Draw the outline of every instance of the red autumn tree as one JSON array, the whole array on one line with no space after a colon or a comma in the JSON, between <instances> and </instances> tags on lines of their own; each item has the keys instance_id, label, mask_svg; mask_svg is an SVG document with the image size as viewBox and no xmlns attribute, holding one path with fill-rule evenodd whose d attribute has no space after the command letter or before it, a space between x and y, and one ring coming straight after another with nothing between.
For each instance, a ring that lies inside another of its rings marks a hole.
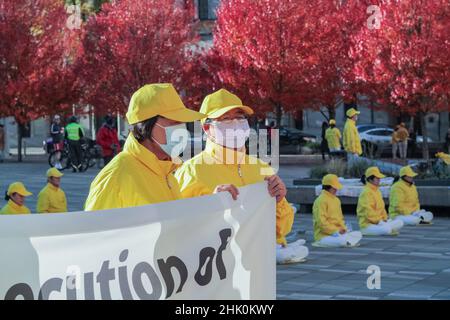
<instances>
[{"instance_id":1,"label":"red autumn tree","mask_svg":"<svg viewBox=\"0 0 450 320\"><path fill-rule=\"evenodd\" d=\"M258 109L260 113L276 110L278 125L283 111L297 111L307 107L317 108L324 106L332 111L343 88L342 73L352 65L348 54L349 44L347 38L361 22L362 16L357 19L349 13L351 5L345 6L342 1L273 0L253 1L229 0L223 1L217 13L217 27L214 34L214 46L209 55L210 60L220 63L214 63L210 70L217 68L217 75L222 86L226 87L237 93Z\"/></svg>"},{"instance_id":2,"label":"red autumn tree","mask_svg":"<svg viewBox=\"0 0 450 320\"><path fill-rule=\"evenodd\" d=\"M382 19L379 28L362 28L352 39L351 55L355 62L354 69L348 78L350 82L360 84L366 94L377 98L378 102L394 113L402 112L411 115L419 115L424 138L423 147L423 159L429 159L427 136L427 130L424 118L425 113L449 110L450 74L450 60L448 56L450 49L450 7L447 0L413 0L391 1L380 1Z\"/></svg>"},{"instance_id":3,"label":"red autumn tree","mask_svg":"<svg viewBox=\"0 0 450 320\"><path fill-rule=\"evenodd\" d=\"M36 1L24 0L0 0L0 62L0 71L2 75L0 79L0 116L13 116L18 124L18 139L19 161L21 161L21 125L44 115L53 114L61 108L67 107L74 99L75 94L70 90L74 80L70 69L72 34L66 26L67 15L63 2L56 0L40 0Z\"/></svg>"},{"instance_id":4,"label":"red autumn tree","mask_svg":"<svg viewBox=\"0 0 450 320\"><path fill-rule=\"evenodd\" d=\"M148 83L163 82L170 82L180 89L183 88L183 74L191 61L189 57L192 46L197 40L197 36L194 31L193 18L193 5L192 1L181 2L177 0L124 0L104 4L100 12L89 19L85 26L83 43L84 53L84 60L78 65L77 72L80 77L80 85L83 89L83 101L94 106L98 115L109 111L125 113L132 94L140 87Z\"/></svg>"}]
</instances>

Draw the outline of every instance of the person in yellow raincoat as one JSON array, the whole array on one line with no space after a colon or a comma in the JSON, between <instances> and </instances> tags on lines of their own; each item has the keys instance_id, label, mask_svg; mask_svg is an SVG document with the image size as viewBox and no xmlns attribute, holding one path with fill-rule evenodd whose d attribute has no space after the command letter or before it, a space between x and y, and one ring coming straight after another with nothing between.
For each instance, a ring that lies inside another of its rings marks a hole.
<instances>
[{"instance_id":1,"label":"person in yellow raincoat","mask_svg":"<svg viewBox=\"0 0 450 320\"><path fill-rule=\"evenodd\" d=\"M186 145L174 139L171 135L188 135L185 123L202 119L206 115L186 108L172 84L150 84L144 86L135 92L131 98L126 116L128 121L132 128L126 140L123 150L106 166L99 173L91 184L89 194L85 203L85 211L91 211L118 208L132 207L181 199L181 195L178 183L172 174L179 165L178 157ZM231 192L231 188L224 186L218 186L216 192L223 191Z\"/></svg>"},{"instance_id":2,"label":"person in yellow raincoat","mask_svg":"<svg viewBox=\"0 0 450 320\"><path fill-rule=\"evenodd\" d=\"M363 235L397 235L404 224L401 220L394 220L388 219L384 201L380 192L379 187L381 179L385 177L379 170L378 167L369 167L365 173L361 180L365 185L359 197L357 207L357 215L360 228Z\"/></svg>"},{"instance_id":3,"label":"person in yellow raincoat","mask_svg":"<svg viewBox=\"0 0 450 320\"><path fill-rule=\"evenodd\" d=\"M277 263L291 263L303 261L308 254L308 248L304 246L305 240L299 240L291 244L287 244L285 237L291 230L294 218L293 209L285 197L287 192L284 184L269 165L254 157L246 155L245 143L250 133L247 117L254 113L251 108L243 105L241 100L235 95L224 89L220 89L206 97L203 102L200 111L207 115L207 119L202 121L204 131L207 137L205 150L185 163L177 170L175 175L180 185L182 196L186 198L210 194L213 192L215 186L221 184L230 185L238 193L237 187L248 185L266 180L268 184L268 189L271 196L276 197L277 204L276 215L276 231L278 247L277 252Z\"/></svg>"},{"instance_id":4,"label":"person in yellow raincoat","mask_svg":"<svg viewBox=\"0 0 450 320\"><path fill-rule=\"evenodd\" d=\"M346 112L347 120L344 127L343 136L343 144L344 148L347 153L347 157L349 165L355 162L362 153L362 149L358 129L357 131L356 124L360 112L354 109L355 108L351 108Z\"/></svg>"},{"instance_id":5,"label":"person in yellow raincoat","mask_svg":"<svg viewBox=\"0 0 450 320\"><path fill-rule=\"evenodd\" d=\"M31 212L28 207L25 206L25 197L33 195L27 190L24 185L20 182L15 182L10 184L5 196L5 200L9 202L0 210L0 214L30 214Z\"/></svg>"},{"instance_id":6,"label":"person in yellow raincoat","mask_svg":"<svg viewBox=\"0 0 450 320\"><path fill-rule=\"evenodd\" d=\"M435 154L436 158L437 158L443 161L446 165L450 165L450 154L447 154L443 152L439 152Z\"/></svg>"},{"instance_id":7,"label":"person in yellow raincoat","mask_svg":"<svg viewBox=\"0 0 450 320\"><path fill-rule=\"evenodd\" d=\"M419 198L417 190L414 184L414 179L417 175L410 166L406 166L401 168L398 181L394 182L390 190L389 211L389 215L391 219L397 219L402 221L406 225L431 224L434 215L430 212L420 208Z\"/></svg>"},{"instance_id":8,"label":"person in yellow raincoat","mask_svg":"<svg viewBox=\"0 0 450 320\"><path fill-rule=\"evenodd\" d=\"M47 184L40 192L38 196L37 207L37 213L54 213L67 212L67 202L65 192L60 188L61 178L63 175L60 171L55 168L50 168L47 172Z\"/></svg>"},{"instance_id":9,"label":"person in yellow raincoat","mask_svg":"<svg viewBox=\"0 0 450 320\"><path fill-rule=\"evenodd\" d=\"M325 135L330 153L330 155L341 150L341 144L340 140L341 138L341 134L340 130L336 127L336 121L332 118L329 122L329 128L326 130Z\"/></svg>"},{"instance_id":10,"label":"person in yellow raincoat","mask_svg":"<svg viewBox=\"0 0 450 320\"><path fill-rule=\"evenodd\" d=\"M328 174L323 177L322 182L322 191L319 197L314 201L313 208L313 213L314 241L313 246L322 247L350 247L357 246L362 238L361 232L357 231L348 230L344 220L341 207L341 203L339 199L336 195L337 191L341 189L342 185L339 181L337 176L333 174Z\"/></svg>"}]
</instances>

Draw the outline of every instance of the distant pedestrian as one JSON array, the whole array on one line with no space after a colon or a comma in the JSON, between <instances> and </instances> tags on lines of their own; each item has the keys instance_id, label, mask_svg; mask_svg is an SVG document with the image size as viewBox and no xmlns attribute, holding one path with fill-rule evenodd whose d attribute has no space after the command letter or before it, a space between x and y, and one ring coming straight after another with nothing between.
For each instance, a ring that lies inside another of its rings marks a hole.
<instances>
[{"instance_id":1,"label":"distant pedestrian","mask_svg":"<svg viewBox=\"0 0 450 320\"><path fill-rule=\"evenodd\" d=\"M450 154L450 128L449 128L446 135L445 140L445 145L447 153Z\"/></svg>"},{"instance_id":2,"label":"distant pedestrian","mask_svg":"<svg viewBox=\"0 0 450 320\"><path fill-rule=\"evenodd\" d=\"M346 112L347 120L345 124L343 135L343 142L344 148L347 153L347 157L348 163L351 166L354 162L358 161L359 157L362 153L362 150L359 133L356 127L356 123L358 119L360 112L352 108Z\"/></svg>"},{"instance_id":3,"label":"distant pedestrian","mask_svg":"<svg viewBox=\"0 0 450 320\"><path fill-rule=\"evenodd\" d=\"M101 147L105 166L112 160L114 156L120 152L120 145L116 128L114 126L114 122L112 117L109 115L105 117L105 122L99 130L97 134L97 142Z\"/></svg>"},{"instance_id":4,"label":"distant pedestrian","mask_svg":"<svg viewBox=\"0 0 450 320\"><path fill-rule=\"evenodd\" d=\"M61 170L62 166L60 162L61 156L61 151L63 150L64 146L64 128L61 124L61 120L59 115L55 115L53 119L52 123L50 127L50 133L52 140L54 150L58 152L55 153L56 159L55 168Z\"/></svg>"},{"instance_id":5,"label":"distant pedestrian","mask_svg":"<svg viewBox=\"0 0 450 320\"><path fill-rule=\"evenodd\" d=\"M322 138L321 143L321 148L322 160L325 160L325 157L326 153L329 153L328 144L326 137L326 132L328 128L328 124L325 120L322 124L321 137Z\"/></svg>"},{"instance_id":6,"label":"distant pedestrian","mask_svg":"<svg viewBox=\"0 0 450 320\"><path fill-rule=\"evenodd\" d=\"M340 130L336 127L336 122L333 118L329 122L329 127L326 131L325 133L325 137L328 147L330 153L330 157L337 152L341 151L341 144L340 140L341 138L341 134Z\"/></svg>"},{"instance_id":7,"label":"distant pedestrian","mask_svg":"<svg viewBox=\"0 0 450 320\"><path fill-rule=\"evenodd\" d=\"M397 135L398 130L400 126L398 125L397 125L394 130L392 134L391 142L392 146L392 152L393 160L396 160L397 158L397 154L398 150L399 142Z\"/></svg>"},{"instance_id":8,"label":"distant pedestrian","mask_svg":"<svg viewBox=\"0 0 450 320\"><path fill-rule=\"evenodd\" d=\"M70 123L66 126L65 133L65 137L68 142L70 150L70 158L71 164L73 168L73 172L81 171L81 167L82 151L80 139L84 137L84 133L82 127L78 123L76 116L72 116L70 119Z\"/></svg>"},{"instance_id":9,"label":"distant pedestrian","mask_svg":"<svg viewBox=\"0 0 450 320\"><path fill-rule=\"evenodd\" d=\"M401 159L404 160L407 158L407 145L408 143L409 133L405 126L405 123L402 122L399 127L396 134L398 141L400 156Z\"/></svg>"}]
</instances>

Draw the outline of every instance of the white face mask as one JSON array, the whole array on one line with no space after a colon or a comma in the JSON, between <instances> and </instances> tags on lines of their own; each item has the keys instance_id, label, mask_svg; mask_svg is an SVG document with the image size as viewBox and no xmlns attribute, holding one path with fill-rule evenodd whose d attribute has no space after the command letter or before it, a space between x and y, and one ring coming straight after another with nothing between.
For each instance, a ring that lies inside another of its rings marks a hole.
<instances>
[{"instance_id":1,"label":"white face mask","mask_svg":"<svg viewBox=\"0 0 450 320\"><path fill-rule=\"evenodd\" d=\"M166 142L165 144L161 144L152 137L152 138L161 148L164 152L172 158L177 158L185 149L188 143L189 132L188 131L185 123L180 124L166 127L163 127L157 123L155 124L165 130Z\"/></svg>"},{"instance_id":2,"label":"white face mask","mask_svg":"<svg viewBox=\"0 0 450 320\"><path fill-rule=\"evenodd\" d=\"M214 126L215 136L214 141L218 144L228 148L239 149L243 147L250 134L250 128L247 119L236 120L219 122L213 122L210 124Z\"/></svg>"}]
</instances>

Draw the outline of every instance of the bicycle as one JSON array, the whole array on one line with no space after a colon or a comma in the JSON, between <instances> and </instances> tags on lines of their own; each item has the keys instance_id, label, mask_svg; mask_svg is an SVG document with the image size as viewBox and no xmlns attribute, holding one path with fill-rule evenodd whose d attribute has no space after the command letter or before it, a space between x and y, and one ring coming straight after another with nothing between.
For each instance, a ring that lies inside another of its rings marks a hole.
<instances>
[{"instance_id":1,"label":"bicycle","mask_svg":"<svg viewBox=\"0 0 450 320\"><path fill-rule=\"evenodd\" d=\"M64 145L63 150L55 150L50 153L48 160L50 167L54 167L58 161L58 153L60 153L59 160L60 165L61 163L61 169L62 171L71 167L72 167L71 156L70 149L67 140L64 140ZM80 172L83 172L94 165L95 165L95 162L93 163L90 152L88 143L84 142L81 146L81 166L79 169Z\"/></svg>"}]
</instances>

